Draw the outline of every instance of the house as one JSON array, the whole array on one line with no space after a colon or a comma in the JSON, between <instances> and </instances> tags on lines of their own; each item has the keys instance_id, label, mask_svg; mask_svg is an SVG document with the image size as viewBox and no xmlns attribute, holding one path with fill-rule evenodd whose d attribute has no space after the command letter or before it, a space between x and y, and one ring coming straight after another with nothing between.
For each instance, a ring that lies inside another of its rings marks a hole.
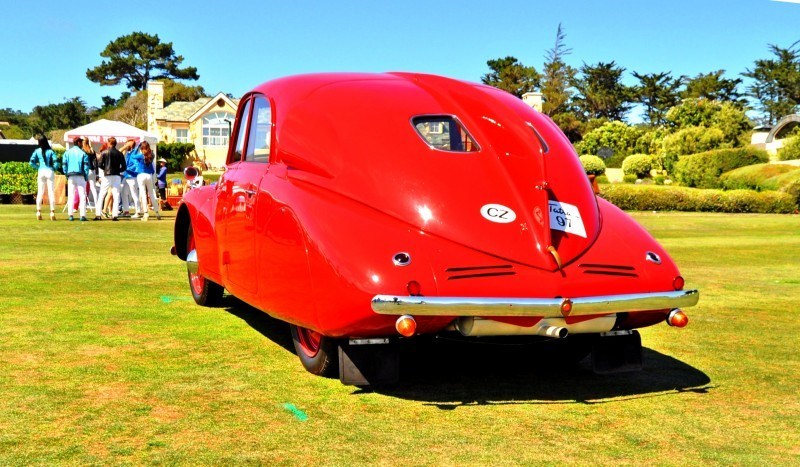
<instances>
[{"instance_id":1,"label":"house","mask_svg":"<svg viewBox=\"0 0 800 467\"><path fill-rule=\"evenodd\" d=\"M147 106L148 125L147 131L157 135L162 142L170 143L175 142L194 143L197 162L203 162L211 169L225 166L229 138L240 99L232 99L221 92L213 97L204 97L192 102L173 102L164 108L164 87L162 82L150 80L147 84L148 97Z\"/></svg>"}]
</instances>

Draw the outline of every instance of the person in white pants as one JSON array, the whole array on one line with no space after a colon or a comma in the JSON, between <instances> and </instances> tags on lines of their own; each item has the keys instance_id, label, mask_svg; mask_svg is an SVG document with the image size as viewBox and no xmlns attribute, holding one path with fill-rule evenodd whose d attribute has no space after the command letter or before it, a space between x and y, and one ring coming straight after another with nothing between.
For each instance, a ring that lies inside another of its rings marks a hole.
<instances>
[{"instance_id":1,"label":"person in white pants","mask_svg":"<svg viewBox=\"0 0 800 467\"><path fill-rule=\"evenodd\" d=\"M73 141L73 146L66 151L62 161L63 169L68 181L68 200L67 204L70 222L74 220L75 202L75 195L77 191L79 197L80 221L86 221L86 182L88 177L89 167L89 162L88 157L82 148L83 141L81 137L76 137Z\"/></svg>"},{"instance_id":2,"label":"person in white pants","mask_svg":"<svg viewBox=\"0 0 800 467\"><path fill-rule=\"evenodd\" d=\"M50 219L55 221L55 208L54 185L55 170L57 170L59 166L58 160L55 153L51 148L46 137L40 137L38 140L39 147L33 153L30 159L30 164L33 168L38 170L37 181L36 216L38 220L42 220L41 210L45 186L47 188L48 198L50 206Z\"/></svg>"},{"instance_id":3,"label":"person in white pants","mask_svg":"<svg viewBox=\"0 0 800 467\"><path fill-rule=\"evenodd\" d=\"M103 200L110 188L113 198L112 213L112 220L117 221L120 204L120 195L119 191L121 176L125 169L125 159L121 152L116 149L116 139L112 137L108 139L109 148L101 153L98 159L98 164L102 169L104 174L98 199ZM95 204L95 221L102 220L102 202Z\"/></svg>"},{"instance_id":4,"label":"person in white pants","mask_svg":"<svg viewBox=\"0 0 800 467\"><path fill-rule=\"evenodd\" d=\"M90 192L92 196L91 201L88 205L89 208L94 208L94 204L97 204L98 194L96 185L97 177L97 165L96 154L88 138L84 138L83 145L83 149L87 156L89 161L88 186L87 199Z\"/></svg>"},{"instance_id":5,"label":"person in white pants","mask_svg":"<svg viewBox=\"0 0 800 467\"><path fill-rule=\"evenodd\" d=\"M137 179L138 173L136 169L136 164L131 160L131 156L139 152L138 148L135 148L135 141L129 139L123 147L122 151L125 156L126 162L126 169L122 176L124 185L123 185L121 194L122 200L122 206L123 216L129 215L132 219L136 219L140 217L140 210L139 193L137 185ZM133 198L135 213L130 216L130 197Z\"/></svg>"},{"instance_id":6,"label":"person in white pants","mask_svg":"<svg viewBox=\"0 0 800 467\"><path fill-rule=\"evenodd\" d=\"M147 201L148 195L157 219L161 219L159 204L158 200L156 196L153 181L155 174L155 156L148 141L143 141L140 145L138 151L130 156L130 160L136 164L138 190L141 198L140 203L143 214L142 220L147 221L149 217L149 211L147 205Z\"/></svg>"}]
</instances>

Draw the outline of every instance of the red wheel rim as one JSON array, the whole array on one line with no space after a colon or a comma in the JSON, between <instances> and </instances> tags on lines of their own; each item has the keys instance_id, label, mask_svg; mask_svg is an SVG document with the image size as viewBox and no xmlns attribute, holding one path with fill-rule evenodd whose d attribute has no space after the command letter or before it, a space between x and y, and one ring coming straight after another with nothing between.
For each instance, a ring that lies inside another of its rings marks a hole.
<instances>
[{"instance_id":1,"label":"red wheel rim","mask_svg":"<svg viewBox=\"0 0 800 467\"><path fill-rule=\"evenodd\" d=\"M202 275L189 273L189 279L192 290L196 295L201 295L203 291L205 279ZM187 251L191 251L195 249L195 243L193 233L188 240L188 246Z\"/></svg>"},{"instance_id":2,"label":"red wheel rim","mask_svg":"<svg viewBox=\"0 0 800 467\"><path fill-rule=\"evenodd\" d=\"M319 352L322 336L320 333L301 327L297 327L298 338L301 349L305 355L311 358L315 357Z\"/></svg>"}]
</instances>

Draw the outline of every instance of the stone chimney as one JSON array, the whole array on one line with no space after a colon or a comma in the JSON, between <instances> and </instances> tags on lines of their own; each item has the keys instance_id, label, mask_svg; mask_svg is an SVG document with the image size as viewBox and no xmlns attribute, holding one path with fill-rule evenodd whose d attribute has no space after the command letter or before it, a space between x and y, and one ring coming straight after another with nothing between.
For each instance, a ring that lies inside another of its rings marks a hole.
<instances>
[{"instance_id":1,"label":"stone chimney","mask_svg":"<svg viewBox=\"0 0 800 467\"><path fill-rule=\"evenodd\" d=\"M158 135L159 133L156 120L156 113L164 108L164 87L163 82L157 81L148 81L147 86L147 131L154 134Z\"/></svg>"},{"instance_id":2,"label":"stone chimney","mask_svg":"<svg viewBox=\"0 0 800 467\"><path fill-rule=\"evenodd\" d=\"M523 94L522 99L526 104L538 111L542 113L543 97L542 92L527 92Z\"/></svg>"}]
</instances>

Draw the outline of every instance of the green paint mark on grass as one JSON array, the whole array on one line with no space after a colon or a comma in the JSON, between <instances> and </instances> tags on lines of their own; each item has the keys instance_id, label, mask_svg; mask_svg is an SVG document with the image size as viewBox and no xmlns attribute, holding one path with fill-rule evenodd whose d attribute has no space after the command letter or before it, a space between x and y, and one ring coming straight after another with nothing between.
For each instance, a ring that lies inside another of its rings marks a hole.
<instances>
[{"instance_id":1,"label":"green paint mark on grass","mask_svg":"<svg viewBox=\"0 0 800 467\"><path fill-rule=\"evenodd\" d=\"M294 404L288 403L284 403L283 408L293 414L298 421L308 421L308 416L304 412L297 408Z\"/></svg>"},{"instance_id":2,"label":"green paint mark on grass","mask_svg":"<svg viewBox=\"0 0 800 467\"><path fill-rule=\"evenodd\" d=\"M167 303L167 304L177 300L179 301L182 300L186 300L190 299L188 297L178 296L179 297L171 296L161 296L160 298L162 302Z\"/></svg>"}]
</instances>

